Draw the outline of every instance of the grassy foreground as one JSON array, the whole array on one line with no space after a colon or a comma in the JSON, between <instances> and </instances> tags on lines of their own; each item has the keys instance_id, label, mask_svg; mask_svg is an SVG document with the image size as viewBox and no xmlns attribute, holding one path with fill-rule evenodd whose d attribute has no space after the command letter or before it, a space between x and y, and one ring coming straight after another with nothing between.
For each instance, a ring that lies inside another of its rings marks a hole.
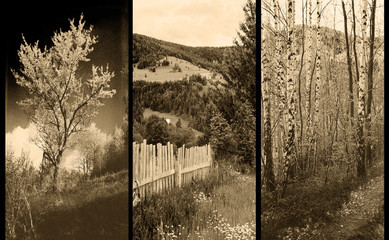
<instances>
[{"instance_id":1,"label":"grassy foreground","mask_svg":"<svg viewBox=\"0 0 389 240\"><path fill-rule=\"evenodd\" d=\"M128 182L128 170L125 170L86 182L73 189L62 192L40 196L35 196L31 201L31 209L34 223L35 235L33 232L28 238L26 235L24 239L66 239L128 239L128 221L129 217L128 212L129 205Z\"/></svg>"},{"instance_id":2,"label":"grassy foreground","mask_svg":"<svg viewBox=\"0 0 389 240\"><path fill-rule=\"evenodd\" d=\"M288 185L285 198L281 198L281 189L276 190L274 193L267 193L261 190L261 239L343 239L334 236L335 231L339 231L334 226L341 228L351 228L351 224L355 225L358 223L345 222L346 218L341 218L340 215L347 208L347 204L354 202L353 196L358 192L358 200L363 201L367 196L361 197L368 182L374 181L383 174L383 161L381 161L371 168L367 178L363 180L358 178L354 174L348 177L345 177L346 168L335 167L330 169L329 180L327 184L323 183L325 178L321 175L313 176L303 182L298 182ZM357 239L381 239L372 236L372 229L376 230L376 228L379 224L383 224L383 206L378 213L371 219L369 224L360 227L359 231L356 231L357 226L352 226L353 232L351 235L362 231L364 235ZM362 211L358 207L355 211Z\"/></svg>"},{"instance_id":3,"label":"grassy foreground","mask_svg":"<svg viewBox=\"0 0 389 240\"><path fill-rule=\"evenodd\" d=\"M179 189L175 189L163 195L155 195L147 199L133 209L133 234L132 239L246 239L256 239L256 234L255 229L256 225L255 218L256 213L255 208L256 204L255 191L255 174L244 175L224 166L222 166L215 170L205 179L201 181L196 181Z\"/></svg>"}]
</instances>

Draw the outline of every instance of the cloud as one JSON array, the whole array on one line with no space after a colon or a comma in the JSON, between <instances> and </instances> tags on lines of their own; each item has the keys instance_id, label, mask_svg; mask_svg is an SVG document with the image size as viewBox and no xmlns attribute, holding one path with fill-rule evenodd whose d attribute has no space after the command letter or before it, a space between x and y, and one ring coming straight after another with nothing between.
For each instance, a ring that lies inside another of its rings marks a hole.
<instances>
[{"instance_id":1,"label":"cloud","mask_svg":"<svg viewBox=\"0 0 389 240\"><path fill-rule=\"evenodd\" d=\"M6 151L13 151L15 157L20 157L22 152L29 153L29 157L31 161L33 166L37 169L39 169L42 159L43 151L34 144L30 139L36 134L36 130L32 124L29 124L25 129L20 126L15 128L10 132L6 133ZM62 161L60 166L68 170L75 169L76 164L76 160L79 156L79 151L76 149L71 149L64 152ZM91 123L91 125L85 130L92 132L95 138L101 140L101 145L104 145L113 138L97 128L95 123Z\"/></svg>"},{"instance_id":2,"label":"cloud","mask_svg":"<svg viewBox=\"0 0 389 240\"><path fill-rule=\"evenodd\" d=\"M10 132L6 133L6 151L12 150L15 157L20 157L22 152L23 151L29 154L30 159L34 167L39 168L39 164L41 163L43 151L36 146L30 139L36 133L34 128L31 124L26 127L28 128L23 128L19 126L15 128Z\"/></svg>"}]
</instances>

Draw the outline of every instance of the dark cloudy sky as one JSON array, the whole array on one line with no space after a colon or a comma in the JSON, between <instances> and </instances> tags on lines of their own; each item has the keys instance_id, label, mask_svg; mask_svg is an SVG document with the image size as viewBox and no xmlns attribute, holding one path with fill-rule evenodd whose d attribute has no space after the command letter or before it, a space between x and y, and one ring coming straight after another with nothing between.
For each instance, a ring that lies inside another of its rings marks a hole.
<instances>
[{"instance_id":1,"label":"dark cloudy sky","mask_svg":"<svg viewBox=\"0 0 389 240\"><path fill-rule=\"evenodd\" d=\"M96 127L109 134L113 132L115 125L121 124L125 106L123 100L123 96L128 93L128 79L123 78L120 72L123 67L128 64L128 28L129 24L128 17L128 8L124 0L110 1L77 1L70 0L66 1L52 1L51 5L35 2L37 1L10 1L6 7L6 19L7 33L5 34L7 47L6 50L7 64L5 68L6 92L6 132L9 132L19 126L23 128L28 127L28 121L25 115L15 102L25 97L25 90L16 85L15 80L10 71L10 68L17 69L21 68L18 60L17 51L20 47L22 40L21 34L23 33L28 43L34 43L39 39L39 47L50 46L52 34L60 29L67 31L70 26L68 19L74 18L77 23L82 11L88 28L90 24L94 26L92 34L98 35L98 43L94 46L94 50L89 56L92 64L106 66L107 62L111 70L115 71L115 76L111 81L111 85L117 92L113 98L105 101L105 105L101 110L98 116L91 121L96 122ZM127 31L123 32L125 28Z\"/></svg>"}]
</instances>

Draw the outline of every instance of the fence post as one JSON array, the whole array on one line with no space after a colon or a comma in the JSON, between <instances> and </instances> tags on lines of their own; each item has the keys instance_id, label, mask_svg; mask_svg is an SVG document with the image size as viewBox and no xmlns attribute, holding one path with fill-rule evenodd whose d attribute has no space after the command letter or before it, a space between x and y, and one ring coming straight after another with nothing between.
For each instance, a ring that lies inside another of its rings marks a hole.
<instances>
[{"instance_id":1,"label":"fence post","mask_svg":"<svg viewBox=\"0 0 389 240\"><path fill-rule=\"evenodd\" d=\"M178 186L180 189L181 185L181 164L177 159L175 162L175 186Z\"/></svg>"}]
</instances>

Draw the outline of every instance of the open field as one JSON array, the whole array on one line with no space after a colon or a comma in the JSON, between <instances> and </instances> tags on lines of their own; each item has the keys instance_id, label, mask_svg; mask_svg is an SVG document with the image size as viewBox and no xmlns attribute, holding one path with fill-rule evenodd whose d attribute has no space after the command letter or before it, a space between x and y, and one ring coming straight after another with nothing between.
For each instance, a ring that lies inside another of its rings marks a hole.
<instances>
[{"instance_id":1,"label":"open field","mask_svg":"<svg viewBox=\"0 0 389 240\"><path fill-rule=\"evenodd\" d=\"M169 66L161 66L156 68L156 72L152 72L146 68L147 69L140 69L134 68L133 75L133 80L140 80L160 82L170 81L181 80L185 77L188 77L194 74L200 74L206 76L211 76L211 72L209 70L196 66L189 62L181 59L176 58L168 55L167 60L171 62ZM173 72L173 66L177 63L182 70L182 72ZM216 75L216 79L220 80L220 75Z\"/></svg>"},{"instance_id":2,"label":"open field","mask_svg":"<svg viewBox=\"0 0 389 240\"><path fill-rule=\"evenodd\" d=\"M31 208L35 231L36 239L53 239L54 235L56 239L128 239L128 211L129 204L128 181L128 169L117 173L109 174L99 178L85 182L74 188L65 191L52 194L48 193L44 195L36 195L30 200ZM29 236L17 235L23 239L34 239Z\"/></svg>"}]
</instances>

